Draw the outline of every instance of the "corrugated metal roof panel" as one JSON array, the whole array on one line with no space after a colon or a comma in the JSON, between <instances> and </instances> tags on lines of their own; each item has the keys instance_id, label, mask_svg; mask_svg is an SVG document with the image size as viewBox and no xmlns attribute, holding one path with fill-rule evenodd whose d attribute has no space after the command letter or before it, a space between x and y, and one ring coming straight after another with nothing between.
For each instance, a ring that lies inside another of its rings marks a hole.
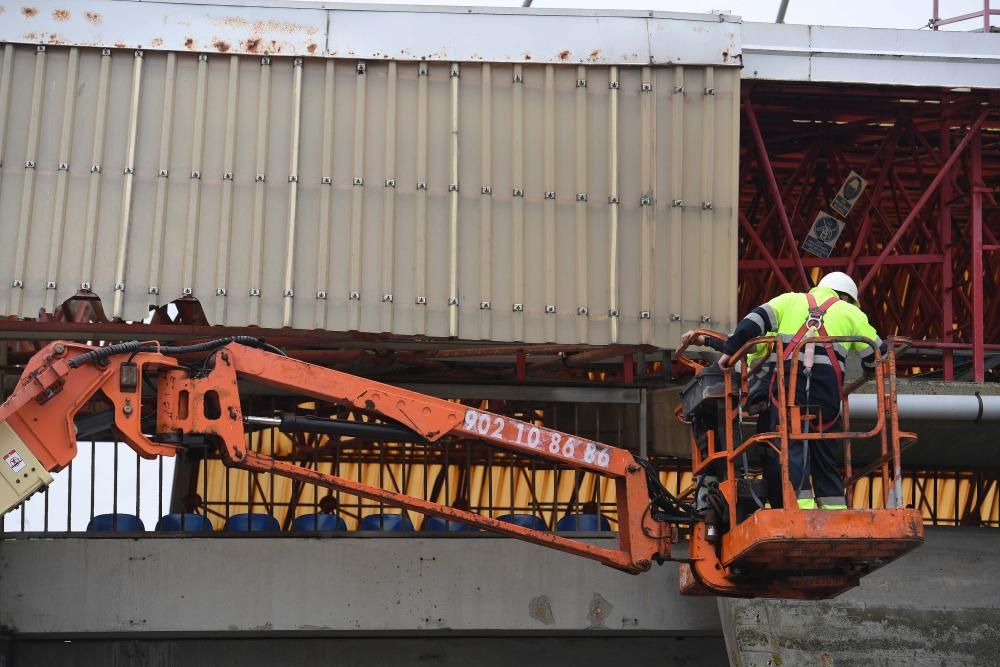
<instances>
[{"instance_id":1,"label":"corrugated metal roof panel","mask_svg":"<svg viewBox=\"0 0 1000 667\"><path fill-rule=\"evenodd\" d=\"M211 323L539 342L649 343L671 348L682 330L707 320L722 329L734 324L739 70L731 67L471 64L242 56L7 44L0 64L0 229L0 313L32 317L87 288L101 297L108 315L141 321L150 307L189 294L200 300Z\"/></svg>"}]
</instances>

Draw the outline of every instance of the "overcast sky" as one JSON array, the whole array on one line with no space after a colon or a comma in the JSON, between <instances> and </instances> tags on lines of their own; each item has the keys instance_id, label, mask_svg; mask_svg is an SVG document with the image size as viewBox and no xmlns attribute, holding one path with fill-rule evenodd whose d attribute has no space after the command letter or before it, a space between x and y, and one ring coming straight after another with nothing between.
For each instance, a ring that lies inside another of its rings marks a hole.
<instances>
[{"instance_id":1,"label":"overcast sky","mask_svg":"<svg viewBox=\"0 0 1000 667\"><path fill-rule=\"evenodd\" d=\"M786 23L903 28L916 29L926 25L932 14L932 0L790 0L786 18ZM533 6L541 8L586 8L649 9L667 11L708 12L715 10L727 10L749 21L774 21L781 0L625 0L619 3L612 0L534 0ZM436 0L382 0L377 4L408 4L474 6L521 6L521 0L464 0L460 1ZM983 0L940 0L941 14L946 17L955 16L982 9ZM981 19L953 26L947 29L972 30L981 26ZM1000 24L995 16L992 25Z\"/></svg>"}]
</instances>

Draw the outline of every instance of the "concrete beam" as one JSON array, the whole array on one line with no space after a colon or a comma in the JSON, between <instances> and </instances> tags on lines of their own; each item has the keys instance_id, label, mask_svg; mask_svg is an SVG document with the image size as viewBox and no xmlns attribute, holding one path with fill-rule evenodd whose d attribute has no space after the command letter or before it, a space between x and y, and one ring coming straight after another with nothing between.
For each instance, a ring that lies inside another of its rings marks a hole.
<instances>
[{"instance_id":1,"label":"concrete beam","mask_svg":"<svg viewBox=\"0 0 1000 667\"><path fill-rule=\"evenodd\" d=\"M111 635L151 632L179 635L250 633L508 633L624 633L691 636L722 634L714 600L679 597L676 564L666 564L640 576L627 575L590 561L509 539L481 536L446 538L403 537L219 538L119 538L9 539L0 541L0 625L19 635Z\"/></svg>"}]
</instances>

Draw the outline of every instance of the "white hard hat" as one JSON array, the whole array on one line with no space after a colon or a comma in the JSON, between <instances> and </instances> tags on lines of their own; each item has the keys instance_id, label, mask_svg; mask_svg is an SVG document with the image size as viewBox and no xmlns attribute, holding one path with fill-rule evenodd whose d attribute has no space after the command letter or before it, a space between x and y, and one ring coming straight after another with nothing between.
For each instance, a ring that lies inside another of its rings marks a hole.
<instances>
[{"instance_id":1,"label":"white hard hat","mask_svg":"<svg viewBox=\"0 0 1000 667\"><path fill-rule=\"evenodd\" d=\"M858 301L858 289L856 284L852 278L843 272L832 272L825 275L819 282L819 286L826 287L848 295L856 302Z\"/></svg>"}]
</instances>

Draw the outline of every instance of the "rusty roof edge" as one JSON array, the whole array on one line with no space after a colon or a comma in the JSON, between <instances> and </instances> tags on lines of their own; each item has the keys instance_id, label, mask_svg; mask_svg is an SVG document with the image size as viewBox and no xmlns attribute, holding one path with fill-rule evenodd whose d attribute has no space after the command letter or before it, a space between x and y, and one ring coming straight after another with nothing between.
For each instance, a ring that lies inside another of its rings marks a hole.
<instances>
[{"instance_id":1,"label":"rusty roof edge","mask_svg":"<svg viewBox=\"0 0 1000 667\"><path fill-rule=\"evenodd\" d=\"M0 0L0 42L46 45L270 56L292 56L458 62L462 61L616 65L667 64L737 66L741 64L741 20L729 14L703 14L598 10L528 10L517 8L422 7L268 0L251 0L238 4L197 0L89 0L85 3L56 0Z\"/></svg>"}]
</instances>

